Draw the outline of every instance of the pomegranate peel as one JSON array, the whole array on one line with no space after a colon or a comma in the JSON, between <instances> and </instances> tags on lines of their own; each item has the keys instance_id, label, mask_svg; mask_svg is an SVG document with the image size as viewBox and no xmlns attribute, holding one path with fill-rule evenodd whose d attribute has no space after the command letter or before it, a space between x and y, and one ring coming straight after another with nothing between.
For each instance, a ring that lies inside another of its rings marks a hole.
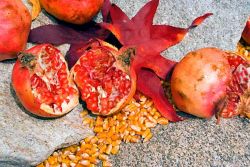
<instances>
[{"instance_id":1,"label":"pomegranate peel","mask_svg":"<svg viewBox=\"0 0 250 167\"><path fill-rule=\"evenodd\" d=\"M78 91L72 79L67 68L67 64L59 50L48 44L44 44L42 45L38 45L24 52L20 53L17 61L14 66L12 74L12 84L17 96L24 107L30 112L36 115L43 117L58 117L63 115L67 113L75 107L78 103Z\"/></svg>"},{"instance_id":2,"label":"pomegranate peel","mask_svg":"<svg viewBox=\"0 0 250 167\"><path fill-rule=\"evenodd\" d=\"M175 67L171 79L171 91L174 103L180 110L199 117L204 118L209 118L211 117L222 108L225 102L226 91L228 85L231 81L231 71L229 63L227 59L227 53L218 49L214 48L203 48L195 51L189 52Z\"/></svg>"}]
</instances>

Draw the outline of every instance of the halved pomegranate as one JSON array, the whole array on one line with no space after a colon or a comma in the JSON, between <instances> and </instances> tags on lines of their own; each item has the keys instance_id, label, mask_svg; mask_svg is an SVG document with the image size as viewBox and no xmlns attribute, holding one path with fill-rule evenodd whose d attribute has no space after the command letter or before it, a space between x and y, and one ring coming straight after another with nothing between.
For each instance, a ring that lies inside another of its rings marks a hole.
<instances>
[{"instance_id":1,"label":"halved pomegranate","mask_svg":"<svg viewBox=\"0 0 250 167\"><path fill-rule=\"evenodd\" d=\"M108 115L120 110L127 102L129 102L135 93L136 87L136 80L135 73L131 70L128 69L128 64L125 63L130 63L131 54L130 49L126 50L122 49L124 51L118 51L118 49L111 45L103 41L99 40L95 40L90 43L87 48L74 66L71 70L74 80L81 93L82 100L86 102L87 108L95 114L102 115Z\"/></svg>"},{"instance_id":2,"label":"halved pomegranate","mask_svg":"<svg viewBox=\"0 0 250 167\"><path fill-rule=\"evenodd\" d=\"M17 61L14 66L12 74L12 84L16 94L24 107L29 111L34 114L43 117L57 117L63 115L67 113L71 110L79 103L78 99L79 95L77 88L74 83L70 75L67 64L63 56L58 49L49 44L41 44L43 45L38 45L24 52L20 53Z\"/></svg>"}]
</instances>

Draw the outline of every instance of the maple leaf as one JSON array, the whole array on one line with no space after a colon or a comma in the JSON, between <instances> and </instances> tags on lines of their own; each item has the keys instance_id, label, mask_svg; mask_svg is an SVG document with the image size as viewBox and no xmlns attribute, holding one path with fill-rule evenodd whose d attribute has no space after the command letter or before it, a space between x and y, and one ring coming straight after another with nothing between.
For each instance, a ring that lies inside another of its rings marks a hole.
<instances>
[{"instance_id":1,"label":"maple leaf","mask_svg":"<svg viewBox=\"0 0 250 167\"><path fill-rule=\"evenodd\" d=\"M130 68L136 72L137 76L137 90L150 97L153 101L160 113L168 119L174 122L182 120L176 113L172 105L168 101L164 93L159 77L164 80L173 68L176 62L168 59L161 56L160 53L170 47L178 43L183 39L190 29L194 28L203 22L208 17L213 14L208 13L195 19L188 28L180 28L167 25L153 25L153 19L160 0L151 0L140 9L135 16L131 19L117 6L113 4L111 5L109 0L106 0L105 3L108 8L110 13L111 23L107 22L101 23L101 26L111 31L124 47L136 47L136 55L133 59Z\"/></svg>"}]
</instances>

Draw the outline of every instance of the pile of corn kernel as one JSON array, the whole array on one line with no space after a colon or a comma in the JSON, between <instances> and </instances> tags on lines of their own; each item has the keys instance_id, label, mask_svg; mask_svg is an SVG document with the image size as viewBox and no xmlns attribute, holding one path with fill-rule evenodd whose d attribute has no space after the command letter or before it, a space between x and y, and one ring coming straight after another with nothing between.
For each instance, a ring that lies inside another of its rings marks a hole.
<instances>
[{"instance_id":1,"label":"pile of corn kernel","mask_svg":"<svg viewBox=\"0 0 250 167\"><path fill-rule=\"evenodd\" d=\"M90 136L81 141L79 145L75 145L56 151L46 160L42 163L36 167L83 167L87 166L89 167L93 167L100 163L101 163L103 167L111 167L112 165L110 161L109 155L113 154L114 155L118 153L122 142L129 143L146 142L150 140L153 135L150 128L154 128L157 124L166 125L168 124L168 120L161 115L154 106L152 101L144 96L141 95L138 103L134 98L121 112L120 112L111 116L105 117L98 116L94 118L89 116L87 111L82 111L80 115L83 119L83 124L91 127L95 133L95 136Z\"/></svg>"}]
</instances>

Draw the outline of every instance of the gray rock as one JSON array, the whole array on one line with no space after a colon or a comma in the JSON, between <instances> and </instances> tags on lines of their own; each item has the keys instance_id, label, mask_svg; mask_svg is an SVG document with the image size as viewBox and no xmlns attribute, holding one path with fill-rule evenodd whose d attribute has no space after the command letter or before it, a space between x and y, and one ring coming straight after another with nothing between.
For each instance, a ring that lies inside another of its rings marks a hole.
<instances>
[{"instance_id":1,"label":"gray rock","mask_svg":"<svg viewBox=\"0 0 250 167\"><path fill-rule=\"evenodd\" d=\"M56 119L40 119L31 115L24 109L15 95L15 93L11 85L11 73L15 60L10 61L0 62L0 75L1 73L0 82L0 167L17 166L19 167L24 166L36 165L46 159L54 150L78 143L79 141L88 136L93 134L91 129L82 125L82 120L80 117L80 112L82 108L81 104L70 113L63 117ZM51 23L53 22L42 13L37 20L33 23L32 27L45 24ZM67 45L64 45L59 48L65 53L68 47ZM32 46L30 43L28 47Z\"/></svg>"},{"instance_id":2,"label":"gray rock","mask_svg":"<svg viewBox=\"0 0 250 167\"><path fill-rule=\"evenodd\" d=\"M153 131L154 135L150 142L144 143L122 145L121 150L117 156L112 157L112 164L116 167L126 167L124 166L136 167L189 167L187 166L198 167L219 166L238 167L250 167L250 135L249 137L250 129L250 121L246 119L234 118L236 119L221 120L220 124L216 125L216 119L207 120L194 118L192 118L182 122L169 124L168 126L157 126Z\"/></svg>"},{"instance_id":3,"label":"gray rock","mask_svg":"<svg viewBox=\"0 0 250 167\"><path fill-rule=\"evenodd\" d=\"M0 62L0 71L1 75L0 82L0 132L0 166L10 165L22 166L35 165L46 159L54 150L77 143L82 139L92 134L92 132L89 128L82 125L79 111L83 110L80 105L70 113L63 117L56 119L44 120L46 119L41 119L31 116L22 106L16 97L13 89L11 85L11 74L13 63L15 61Z\"/></svg>"}]
</instances>

